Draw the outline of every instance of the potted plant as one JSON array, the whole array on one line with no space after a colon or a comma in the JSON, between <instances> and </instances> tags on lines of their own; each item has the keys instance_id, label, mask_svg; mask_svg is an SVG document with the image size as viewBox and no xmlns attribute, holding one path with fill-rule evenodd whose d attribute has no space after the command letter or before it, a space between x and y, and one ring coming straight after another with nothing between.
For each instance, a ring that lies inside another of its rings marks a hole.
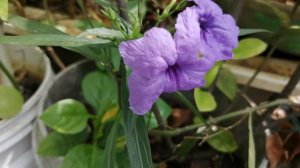
<instances>
[{"instance_id":1,"label":"potted plant","mask_svg":"<svg viewBox=\"0 0 300 168\"><path fill-rule=\"evenodd\" d=\"M27 152L29 156L27 162L22 161L22 164L30 166L34 164L33 155L31 151L30 134L33 128L32 121L37 115L37 105L44 92L51 82L53 72L51 68L50 62L45 54L37 47L28 47L20 45L16 46L7 45L5 46L1 46L1 52L7 54L1 56L8 58L6 64L2 64L2 67L11 66L11 74L17 74L21 75L16 84L18 88L21 88L20 92L13 87L9 80L1 84L1 103L0 136L0 144L1 148L0 153L1 166L12 166L13 164L18 165L23 155ZM2 73L2 80L5 76Z\"/></svg>"},{"instance_id":2,"label":"potted plant","mask_svg":"<svg viewBox=\"0 0 300 168\"><path fill-rule=\"evenodd\" d=\"M145 32L141 33L143 12L141 3L137 5L138 9L136 15L128 15L125 1L116 1L116 5L108 2L99 2L104 8L104 13L111 21L113 29L103 28L88 29L77 37L67 35L53 28L41 24L25 21L28 24L14 23L24 29L34 25L40 28L36 32L43 33L14 37L4 36L0 37L0 43L14 43L62 46L85 55L94 60L76 64L59 74L40 104L40 119L36 123L33 135L33 147L39 154L46 157L36 156L39 166L72 168L81 167L154 167L154 165L183 166L205 165L209 164L245 167L254 167L261 158L255 159L255 143L252 119L257 110L284 105L292 107L300 103L286 98L276 100L247 109L238 99L244 95L244 91L236 98L238 87L231 72L222 66L222 62L217 61L231 59L233 50L237 45L239 31L241 36L261 30L238 30L232 17L224 14L220 8L213 2L209 0L196 0L187 7L186 1L172 1L166 5L164 10L157 15L157 26L174 12L179 12L175 26L176 31L173 35L165 29L157 27L151 28ZM168 104L172 104L165 96L164 101L157 98L164 92L168 93L173 92L182 105L172 105L172 107L182 106L190 110L179 113L177 119L187 115L187 120L179 124L175 124L170 127L166 119L170 116L172 110ZM258 45L259 51L239 54L239 48L235 52L234 59L243 59L254 56L265 50L265 44L260 41L263 45ZM188 98L191 92L184 94L177 90L192 90L192 98ZM241 105L242 109L235 111L236 104ZM240 136L242 141L237 141L235 136ZM247 124L241 127L237 127L240 123ZM253 39L250 39L250 48L253 44ZM232 128L234 132L244 134L232 134ZM207 154L203 158L202 153ZM148 138L150 132L150 143ZM230 156L234 161L229 160ZM229 105L232 101L234 105Z\"/></svg>"}]
</instances>

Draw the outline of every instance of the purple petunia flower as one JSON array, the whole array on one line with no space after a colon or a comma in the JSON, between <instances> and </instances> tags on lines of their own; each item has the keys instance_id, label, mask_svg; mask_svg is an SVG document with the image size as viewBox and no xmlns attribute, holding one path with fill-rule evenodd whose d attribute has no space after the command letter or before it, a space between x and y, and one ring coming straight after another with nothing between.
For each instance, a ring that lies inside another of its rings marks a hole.
<instances>
[{"instance_id":1,"label":"purple petunia flower","mask_svg":"<svg viewBox=\"0 0 300 168\"><path fill-rule=\"evenodd\" d=\"M167 30L160 28L153 28L145 33L144 37L136 40L127 41L120 43L119 50L125 62L133 71L128 80L128 84L130 93L129 102L132 110L137 114L145 114L151 107L160 94L164 92L173 92L179 90L188 90L205 85L204 84L204 75L209 70L212 65L208 60L202 58L194 57L186 53L177 53L176 45L171 35Z\"/></svg>"},{"instance_id":2,"label":"purple petunia flower","mask_svg":"<svg viewBox=\"0 0 300 168\"><path fill-rule=\"evenodd\" d=\"M189 7L178 15L176 26L175 41L180 42L180 47L183 48L183 52L190 51L190 44L186 43L186 39L193 42L194 50L200 51L203 56L213 61L218 60L225 60L232 59L233 55L232 50L237 47L238 43L238 39L239 29L236 25L235 20L229 15L223 13L221 8L211 0L192 0L198 5ZM183 38L188 36L190 38Z\"/></svg>"},{"instance_id":3,"label":"purple petunia flower","mask_svg":"<svg viewBox=\"0 0 300 168\"><path fill-rule=\"evenodd\" d=\"M179 90L189 90L196 87L200 87L204 85L204 75L217 60L224 60L232 58L232 49L236 47L237 43L238 29L232 17L223 14L221 9L215 3L210 0L195 0L197 6L190 7L178 15L176 26L176 32L173 39L171 34L167 30L160 28L153 28L146 32L143 38L120 43L119 50L125 62L133 71L128 80L128 85L130 93L129 102L132 110L137 114L145 114L151 107L160 94L164 92L173 92Z\"/></svg>"}]
</instances>

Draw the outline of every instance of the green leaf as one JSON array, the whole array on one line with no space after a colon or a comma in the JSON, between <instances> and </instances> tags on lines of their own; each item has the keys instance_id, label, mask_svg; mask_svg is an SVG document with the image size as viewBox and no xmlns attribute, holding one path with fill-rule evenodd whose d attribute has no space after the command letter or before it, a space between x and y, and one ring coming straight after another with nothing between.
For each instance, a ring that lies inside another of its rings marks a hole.
<instances>
[{"instance_id":1,"label":"green leaf","mask_svg":"<svg viewBox=\"0 0 300 168\"><path fill-rule=\"evenodd\" d=\"M255 145L253 133L253 124L252 126L253 115L251 112L249 115L248 122L248 126L249 132L248 134L249 138L249 142L248 159L248 167L250 168L254 168L256 167L255 165L256 159L255 152L256 154L255 149Z\"/></svg>"},{"instance_id":2,"label":"green leaf","mask_svg":"<svg viewBox=\"0 0 300 168\"><path fill-rule=\"evenodd\" d=\"M45 124L56 131L60 133L67 134L73 134L81 132L87 126L87 122L89 117L89 114L87 110L84 105L80 102L72 99L65 99L58 102L46 109L42 115L41 114L40 119L44 121Z\"/></svg>"},{"instance_id":3,"label":"green leaf","mask_svg":"<svg viewBox=\"0 0 300 168\"><path fill-rule=\"evenodd\" d=\"M175 153L177 157L183 157L187 155L190 151L192 149L193 149L198 142L200 140L191 138L185 138L181 144L180 144L178 148L176 148Z\"/></svg>"},{"instance_id":4,"label":"green leaf","mask_svg":"<svg viewBox=\"0 0 300 168\"><path fill-rule=\"evenodd\" d=\"M124 115L125 116L124 120L125 134L127 147L131 164L133 168L151 168L153 167L152 162L150 146L147 132L148 132L145 126L145 124L143 116L139 116L135 114L131 111L127 111Z\"/></svg>"},{"instance_id":5,"label":"green leaf","mask_svg":"<svg viewBox=\"0 0 300 168\"><path fill-rule=\"evenodd\" d=\"M124 150L122 151L117 154L117 158L116 159L118 168L129 168L131 167L129 158L127 152Z\"/></svg>"},{"instance_id":6,"label":"green leaf","mask_svg":"<svg viewBox=\"0 0 300 168\"><path fill-rule=\"evenodd\" d=\"M114 121L114 124L106 141L104 155L104 160L103 167L106 168L115 168L116 166L116 148L118 132L118 129L120 125L119 119L118 119ZM118 118L120 118L119 116Z\"/></svg>"},{"instance_id":7,"label":"green leaf","mask_svg":"<svg viewBox=\"0 0 300 168\"><path fill-rule=\"evenodd\" d=\"M76 147L75 147L70 151L68 153L64 158L61 168L100 168L103 163L103 159L104 155L102 150L98 149L97 146L95 146L84 144L85 145L80 145Z\"/></svg>"},{"instance_id":8,"label":"green leaf","mask_svg":"<svg viewBox=\"0 0 300 168\"><path fill-rule=\"evenodd\" d=\"M86 141L88 137L88 133L87 130L85 130L81 132L80 133L71 135L67 134L62 134L57 132L53 132L49 134L43 139L38 148L38 154L44 156L62 156L66 155L69 150L78 145L85 142Z\"/></svg>"},{"instance_id":9,"label":"green leaf","mask_svg":"<svg viewBox=\"0 0 300 168\"><path fill-rule=\"evenodd\" d=\"M49 46L68 46L66 47L75 46L80 46L92 44L101 44L110 45L111 40L97 38L93 39L84 38L82 37L78 37L60 34L31 34L31 35L11 36L0 36L0 44L17 44L28 45Z\"/></svg>"},{"instance_id":10,"label":"green leaf","mask_svg":"<svg viewBox=\"0 0 300 168\"><path fill-rule=\"evenodd\" d=\"M205 76L205 82L206 80L205 88L207 88L211 86L216 78L220 69L222 65L222 62L217 62L208 72Z\"/></svg>"},{"instance_id":11,"label":"green leaf","mask_svg":"<svg viewBox=\"0 0 300 168\"><path fill-rule=\"evenodd\" d=\"M271 33L271 31L263 29L240 29L239 36L243 36L257 33Z\"/></svg>"},{"instance_id":12,"label":"green leaf","mask_svg":"<svg viewBox=\"0 0 300 168\"><path fill-rule=\"evenodd\" d=\"M101 28L88 29L80 34L79 37L94 36L95 36L105 39L122 39L124 38L123 34L119 31L103 27Z\"/></svg>"},{"instance_id":13,"label":"green leaf","mask_svg":"<svg viewBox=\"0 0 300 168\"><path fill-rule=\"evenodd\" d=\"M24 101L23 97L19 91L14 88L6 86L0 86L0 119L6 119L11 118L15 116L20 112L21 112Z\"/></svg>"},{"instance_id":14,"label":"green leaf","mask_svg":"<svg viewBox=\"0 0 300 168\"><path fill-rule=\"evenodd\" d=\"M167 119L170 115L172 111L172 109L163 99L159 98L156 102L158 109L159 110L161 115L164 120L168 120ZM149 128L153 129L154 128L158 127L158 124L156 119L153 113L150 112L145 114L145 120L147 121L146 123L150 122L149 123Z\"/></svg>"},{"instance_id":15,"label":"green leaf","mask_svg":"<svg viewBox=\"0 0 300 168\"><path fill-rule=\"evenodd\" d=\"M95 71L88 74L84 79L82 83L82 86L83 94L85 98L88 102L90 104L96 109L97 113L98 114L102 113L102 114L107 110L108 110L117 105L117 88L116 83L113 77L113 76L107 74L107 73L99 71Z\"/></svg>"},{"instance_id":16,"label":"green leaf","mask_svg":"<svg viewBox=\"0 0 300 168\"><path fill-rule=\"evenodd\" d=\"M196 104L197 107L200 112L209 112L215 110L217 106L217 104L215 100L213 95L210 92L201 90L200 88L196 88L195 90L194 88L194 97Z\"/></svg>"},{"instance_id":17,"label":"green leaf","mask_svg":"<svg viewBox=\"0 0 300 168\"><path fill-rule=\"evenodd\" d=\"M0 17L3 21L7 21L8 19L8 0L0 0L0 5L1 3L0 8Z\"/></svg>"},{"instance_id":18,"label":"green leaf","mask_svg":"<svg viewBox=\"0 0 300 168\"><path fill-rule=\"evenodd\" d=\"M218 89L224 93L229 99L233 100L236 94L237 90L237 85L235 77L230 70L223 68L221 69L220 75L218 79L217 84Z\"/></svg>"},{"instance_id":19,"label":"green leaf","mask_svg":"<svg viewBox=\"0 0 300 168\"><path fill-rule=\"evenodd\" d=\"M213 133L207 140L208 144L215 149L221 152L228 153L233 152L238 148L237 144L233 135L229 130L225 130L225 129L221 127L217 127L218 130Z\"/></svg>"},{"instance_id":20,"label":"green leaf","mask_svg":"<svg viewBox=\"0 0 300 168\"><path fill-rule=\"evenodd\" d=\"M240 41L238 46L234 51L234 59L236 60L241 59L245 59L250 58L256 56L257 56L266 50L268 45L263 41L259 39L255 38L247 38Z\"/></svg>"}]
</instances>

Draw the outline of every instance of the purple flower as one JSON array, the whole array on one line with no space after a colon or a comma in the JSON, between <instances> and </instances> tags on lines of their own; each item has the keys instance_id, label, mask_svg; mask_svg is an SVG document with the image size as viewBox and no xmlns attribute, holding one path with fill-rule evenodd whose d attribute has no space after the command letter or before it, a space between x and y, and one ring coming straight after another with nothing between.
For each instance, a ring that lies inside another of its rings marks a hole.
<instances>
[{"instance_id":1,"label":"purple flower","mask_svg":"<svg viewBox=\"0 0 300 168\"><path fill-rule=\"evenodd\" d=\"M146 32L143 38L140 39L123 42L119 45L119 50L126 64L133 70L128 80L128 85L130 93L129 102L132 110L137 114L145 114L151 107L160 94L164 92L173 92L179 90L188 90L205 85L204 84L204 75L212 65L209 61L203 58L194 57L186 53L177 52L176 44L171 35L167 30L160 28L153 28Z\"/></svg>"},{"instance_id":2,"label":"purple flower","mask_svg":"<svg viewBox=\"0 0 300 168\"><path fill-rule=\"evenodd\" d=\"M176 26L176 32L173 39L171 34L167 30L160 28L153 28L146 32L143 38L120 43L119 50L125 62L133 71L128 80L128 85L130 93L129 101L132 111L141 115L149 111L151 107L160 94L164 92L173 92L179 90L189 90L196 87L200 87L204 85L204 75L216 61L232 59L232 50L237 46L239 30L231 16L223 14L221 9L211 0L194 0L197 6L189 7L178 15Z\"/></svg>"},{"instance_id":3,"label":"purple flower","mask_svg":"<svg viewBox=\"0 0 300 168\"><path fill-rule=\"evenodd\" d=\"M238 43L238 38L239 30L236 24L234 19L229 15L224 14L219 6L210 0L193 0L197 5L188 8L178 15L176 26L175 40L180 49L182 53L187 52L191 52L191 49L196 50L193 52L200 52L202 56L212 61L221 60L225 60L232 59L233 54L232 50L237 47ZM189 44L193 42L193 45ZM193 46L192 48L188 46Z\"/></svg>"}]
</instances>

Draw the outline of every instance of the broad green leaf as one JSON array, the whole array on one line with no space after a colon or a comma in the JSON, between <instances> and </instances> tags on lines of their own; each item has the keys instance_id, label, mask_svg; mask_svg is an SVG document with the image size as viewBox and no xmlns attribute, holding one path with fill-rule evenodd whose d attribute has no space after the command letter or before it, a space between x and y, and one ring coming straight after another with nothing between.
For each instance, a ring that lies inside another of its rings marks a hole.
<instances>
[{"instance_id":1,"label":"broad green leaf","mask_svg":"<svg viewBox=\"0 0 300 168\"><path fill-rule=\"evenodd\" d=\"M256 56L257 56L263 52L267 49L267 43L259 39L255 38L247 38L240 41L239 42L238 46L234 51L234 59L236 60L241 59L245 59L250 58Z\"/></svg>"},{"instance_id":2,"label":"broad green leaf","mask_svg":"<svg viewBox=\"0 0 300 168\"><path fill-rule=\"evenodd\" d=\"M196 104L197 107L200 112L209 112L215 110L217 106L217 104L214 97L210 92L201 90L200 88L196 88L195 90L194 88L194 97Z\"/></svg>"},{"instance_id":3,"label":"broad green leaf","mask_svg":"<svg viewBox=\"0 0 300 168\"><path fill-rule=\"evenodd\" d=\"M67 154L64 158L61 168L97 168L102 167L104 154L103 150L98 149L97 146L90 145L84 144L86 145L80 145L76 147L75 147L70 151Z\"/></svg>"},{"instance_id":4,"label":"broad green leaf","mask_svg":"<svg viewBox=\"0 0 300 168\"><path fill-rule=\"evenodd\" d=\"M250 113L249 115L248 122L248 126L249 132L248 134L249 138L249 142L248 159L248 167L251 168L255 168L256 159L255 152L256 154L255 149L255 145L253 133L253 127L252 123L253 117L253 113Z\"/></svg>"},{"instance_id":5,"label":"broad green leaf","mask_svg":"<svg viewBox=\"0 0 300 168\"><path fill-rule=\"evenodd\" d=\"M24 99L20 92L14 88L6 86L0 86L0 119L6 119L11 118L15 116L20 112L21 112L24 101Z\"/></svg>"},{"instance_id":6,"label":"broad green leaf","mask_svg":"<svg viewBox=\"0 0 300 168\"><path fill-rule=\"evenodd\" d=\"M207 88L211 86L216 78L222 65L222 62L217 62L208 72L205 76L205 88Z\"/></svg>"},{"instance_id":7,"label":"broad green leaf","mask_svg":"<svg viewBox=\"0 0 300 168\"><path fill-rule=\"evenodd\" d=\"M58 102L46 109L42 115L41 114L40 119L44 121L45 124L56 131L60 133L67 134L73 134L81 132L87 126L87 122L89 117L89 114L87 110L84 105L80 102L76 100L70 99L65 99Z\"/></svg>"},{"instance_id":8,"label":"broad green leaf","mask_svg":"<svg viewBox=\"0 0 300 168\"><path fill-rule=\"evenodd\" d=\"M44 156L62 156L66 155L69 150L78 145L85 142L86 141L88 137L88 133L87 130L85 130L77 134L71 134L73 135L67 134L62 134L57 132L53 132L48 135L43 139L38 148L38 154Z\"/></svg>"},{"instance_id":9,"label":"broad green leaf","mask_svg":"<svg viewBox=\"0 0 300 168\"><path fill-rule=\"evenodd\" d=\"M243 36L257 33L271 33L271 31L263 29L240 29L239 36Z\"/></svg>"},{"instance_id":10,"label":"broad green leaf","mask_svg":"<svg viewBox=\"0 0 300 168\"><path fill-rule=\"evenodd\" d=\"M88 29L80 34L79 37L94 36L95 36L105 39L122 39L124 38L123 34L119 31L103 27L101 28Z\"/></svg>"},{"instance_id":11,"label":"broad green leaf","mask_svg":"<svg viewBox=\"0 0 300 168\"><path fill-rule=\"evenodd\" d=\"M8 17L8 0L0 0L0 5L1 3L0 8L0 19L4 21L7 21Z\"/></svg>"},{"instance_id":12,"label":"broad green leaf","mask_svg":"<svg viewBox=\"0 0 300 168\"><path fill-rule=\"evenodd\" d=\"M233 152L238 148L237 144L233 135L229 130L225 130L224 128L220 127L218 127L218 130L211 135L212 136L207 139L208 144L215 149L221 152L228 153Z\"/></svg>"},{"instance_id":13,"label":"broad green leaf","mask_svg":"<svg viewBox=\"0 0 300 168\"><path fill-rule=\"evenodd\" d=\"M218 79L217 84L218 89L224 93L229 99L233 100L236 94L237 90L237 85L235 77L230 70L223 68L221 69L220 75Z\"/></svg>"},{"instance_id":14,"label":"broad green leaf","mask_svg":"<svg viewBox=\"0 0 300 168\"><path fill-rule=\"evenodd\" d=\"M49 46L64 46L68 47L81 46L93 44L101 44L110 45L111 40L104 39L94 38L96 39L91 39L66 35L60 34L31 34L31 35L11 36L0 36L0 44L17 44L28 45Z\"/></svg>"},{"instance_id":15,"label":"broad green leaf","mask_svg":"<svg viewBox=\"0 0 300 168\"><path fill-rule=\"evenodd\" d=\"M84 79L82 83L82 86L83 94L85 98L88 102L90 104L94 107L98 114L102 114L106 111L117 105L117 88L116 83L113 77L113 76L107 74L107 73L99 71L95 71L88 74Z\"/></svg>"},{"instance_id":16,"label":"broad green leaf","mask_svg":"<svg viewBox=\"0 0 300 168\"><path fill-rule=\"evenodd\" d=\"M167 119L170 115L172 111L172 109L163 99L159 98L156 102L156 104L161 115L164 120L168 120ZM158 124L153 113L150 112L145 115L146 124L147 123L149 122L149 128L154 128L158 127Z\"/></svg>"},{"instance_id":17,"label":"broad green leaf","mask_svg":"<svg viewBox=\"0 0 300 168\"><path fill-rule=\"evenodd\" d=\"M118 129L120 125L119 119L118 119L114 121L114 124L108 137L105 146L104 156L104 160L103 167L106 168L112 168L116 167L116 148L118 132ZM118 118L120 118L119 116Z\"/></svg>"}]
</instances>

